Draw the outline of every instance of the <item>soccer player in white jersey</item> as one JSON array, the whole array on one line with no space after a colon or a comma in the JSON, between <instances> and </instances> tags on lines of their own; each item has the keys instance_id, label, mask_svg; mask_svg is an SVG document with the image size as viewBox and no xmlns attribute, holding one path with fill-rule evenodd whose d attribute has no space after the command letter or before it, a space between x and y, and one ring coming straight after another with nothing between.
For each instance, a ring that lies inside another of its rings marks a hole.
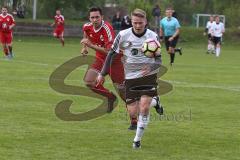
<instances>
[{"instance_id":1,"label":"soccer player in white jersey","mask_svg":"<svg viewBox=\"0 0 240 160\"><path fill-rule=\"evenodd\" d=\"M221 20L220 19L219 16L215 16L215 25L214 23L212 32L213 40L215 47L216 57L219 57L220 56L221 42L222 37L224 32L225 32L225 28L223 23L219 21Z\"/></svg>"},{"instance_id":2,"label":"soccer player in white jersey","mask_svg":"<svg viewBox=\"0 0 240 160\"><path fill-rule=\"evenodd\" d=\"M119 32L114 41L112 48L109 52L107 57L103 68L100 74L98 75L97 80L98 83L102 83L109 67L112 59L114 55L123 53L124 57L123 63L124 63L125 84L126 94L126 103L128 107L133 109L139 111L136 134L133 141L133 148L141 148L141 141L144 131L149 123L150 117L150 113L149 111L151 102L153 97L157 95L157 74L161 65L161 56L157 57L151 58L146 57L141 50L142 45L145 40L149 39L153 39L158 40L158 35L154 32L150 30L145 28L147 21L146 16L146 12L140 9L135 9L131 14L132 23L133 27Z\"/></svg>"},{"instance_id":3,"label":"soccer player in white jersey","mask_svg":"<svg viewBox=\"0 0 240 160\"><path fill-rule=\"evenodd\" d=\"M204 34L204 37L207 33L208 37L208 41L207 50L208 55L210 53L214 53L215 51L214 45L213 43L213 39L211 34L213 31L213 27L215 23L214 18L214 17L212 14L209 18L209 21L207 22Z\"/></svg>"}]
</instances>

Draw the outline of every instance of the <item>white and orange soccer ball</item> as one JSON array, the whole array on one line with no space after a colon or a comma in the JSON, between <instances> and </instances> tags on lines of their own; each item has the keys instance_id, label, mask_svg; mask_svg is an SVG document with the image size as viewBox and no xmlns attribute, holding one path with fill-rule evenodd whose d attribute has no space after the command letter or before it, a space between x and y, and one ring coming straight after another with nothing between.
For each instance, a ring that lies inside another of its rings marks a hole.
<instances>
[{"instance_id":1,"label":"white and orange soccer ball","mask_svg":"<svg viewBox=\"0 0 240 160\"><path fill-rule=\"evenodd\" d=\"M145 40L142 46L142 51L145 56L151 58L153 58L161 55L161 46L159 42L157 40L153 39L149 39Z\"/></svg>"}]
</instances>

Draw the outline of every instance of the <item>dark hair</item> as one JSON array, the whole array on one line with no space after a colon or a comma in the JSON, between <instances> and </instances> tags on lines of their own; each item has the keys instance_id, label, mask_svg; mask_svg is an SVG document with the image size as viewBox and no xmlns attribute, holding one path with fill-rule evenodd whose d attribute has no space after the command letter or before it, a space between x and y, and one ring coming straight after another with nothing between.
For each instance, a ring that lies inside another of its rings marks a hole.
<instances>
[{"instance_id":1,"label":"dark hair","mask_svg":"<svg viewBox=\"0 0 240 160\"><path fill-rule=\"evenodd\" d=\"M8 11L8 7L6 6L2 6L1 9L4 8L6 8Z\"/></svg>"},{"instance_id":2,"label":"dark hair","mask_svg":"<svg viewBox=\"0 0 240 160\"><path fill-rule=\"evenodd\" d=\"M101 8L97 7L91 7L88 12L89 12L90 15L90 12L94 12L98 11L100 14L101 15L102 15L102 11Z\"/></svg>"}]
</instances>

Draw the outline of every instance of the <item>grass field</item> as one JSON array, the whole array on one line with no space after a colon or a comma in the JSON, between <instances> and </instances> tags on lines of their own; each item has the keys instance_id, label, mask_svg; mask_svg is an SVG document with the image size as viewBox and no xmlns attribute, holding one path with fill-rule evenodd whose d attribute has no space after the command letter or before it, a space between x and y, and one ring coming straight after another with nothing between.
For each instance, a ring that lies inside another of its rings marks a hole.
<instances>
[{"instance_id":1,"label":"grass field","mask_svg":"<svg viewBox=\"0 0 240 160\"><path fill-rule=\"evenodd\" d=\"M183 51L183 56L177 56L175 65L171 68L168 64L168 55L164 51L163 60L164 65L169 68L168 72L161 78L171 83L175 87L171 92L160 97L165 108L165 116L160 119L152 108L152 119L142 141L142 150L132 150L132 142L135 132L126 130L129 125L123 101L119 104L112 114L107 114L99 118L84 122L74 121L63 121L56 117L54 110L57 103L65 98L74 100L71 111L75 113L83 112L95 108L100 101L91 98L61 94L51 89L48 82L50 74L60 65L70 59L79 55L79 40L66 39L66 47L62 47L54 40L50 38L33 39L16 37L14 44L15 59L11 60L0 59L0 160L7 160L96 160L114 160L131 159L154 160L158 159L165 160L235 160L240 159L240 105L239 101L240 95L240 56L239 52L240 48L239 44L232 45L225 41L220 58L205 54L205 44L182 43ZM66 84L83 85L82 79L86 66L72 72L66 80ZM112 89L112 85L107 81L106 86Z\"/></svg>"}]
</instances>

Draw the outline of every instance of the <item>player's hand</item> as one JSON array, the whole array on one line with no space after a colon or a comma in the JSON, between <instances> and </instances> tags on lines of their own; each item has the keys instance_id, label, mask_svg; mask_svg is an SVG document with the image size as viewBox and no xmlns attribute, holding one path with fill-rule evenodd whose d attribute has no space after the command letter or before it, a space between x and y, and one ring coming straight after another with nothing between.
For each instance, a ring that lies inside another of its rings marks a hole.
<instances>
[{"instance_id":1,"label":"player's hand","mask_svg":"<svg viewBox=\"0 0 240 160\"><path fill-rule=\"evenodd\" d=\"M86 46L91 48L92 43L86 38L83 38L80 43Z\"/></svg>"},{"instance_id":2,"label":"player's hand","mask_svg":"<svg viewBox=\"0 0 240 160\"><path fill-rule=\"evenodd\" d=\"M173 41L174 37L171 37L167 40L169 41Z\"/></svg>"},{"instance_id":3,"label":"player's hand","mask_svg":"<svg viewBox=\"0 0 240 160\"><path fill-rule=\"evenodd\" d=\"M99 74L98 75L96 79L96 87L103 84L105 80L103 75Z\"/></svg>"},{"instance_id":4,"label":"player's hand","mask_svg":"<svg viewBox=\"0 0 240 160\"><path fill-rule=\"evenodd\" d=\"M85 56L88 54L88 51L84 46L81 51L81 53L84 57Z\"/></svg>"}]
</instances>

